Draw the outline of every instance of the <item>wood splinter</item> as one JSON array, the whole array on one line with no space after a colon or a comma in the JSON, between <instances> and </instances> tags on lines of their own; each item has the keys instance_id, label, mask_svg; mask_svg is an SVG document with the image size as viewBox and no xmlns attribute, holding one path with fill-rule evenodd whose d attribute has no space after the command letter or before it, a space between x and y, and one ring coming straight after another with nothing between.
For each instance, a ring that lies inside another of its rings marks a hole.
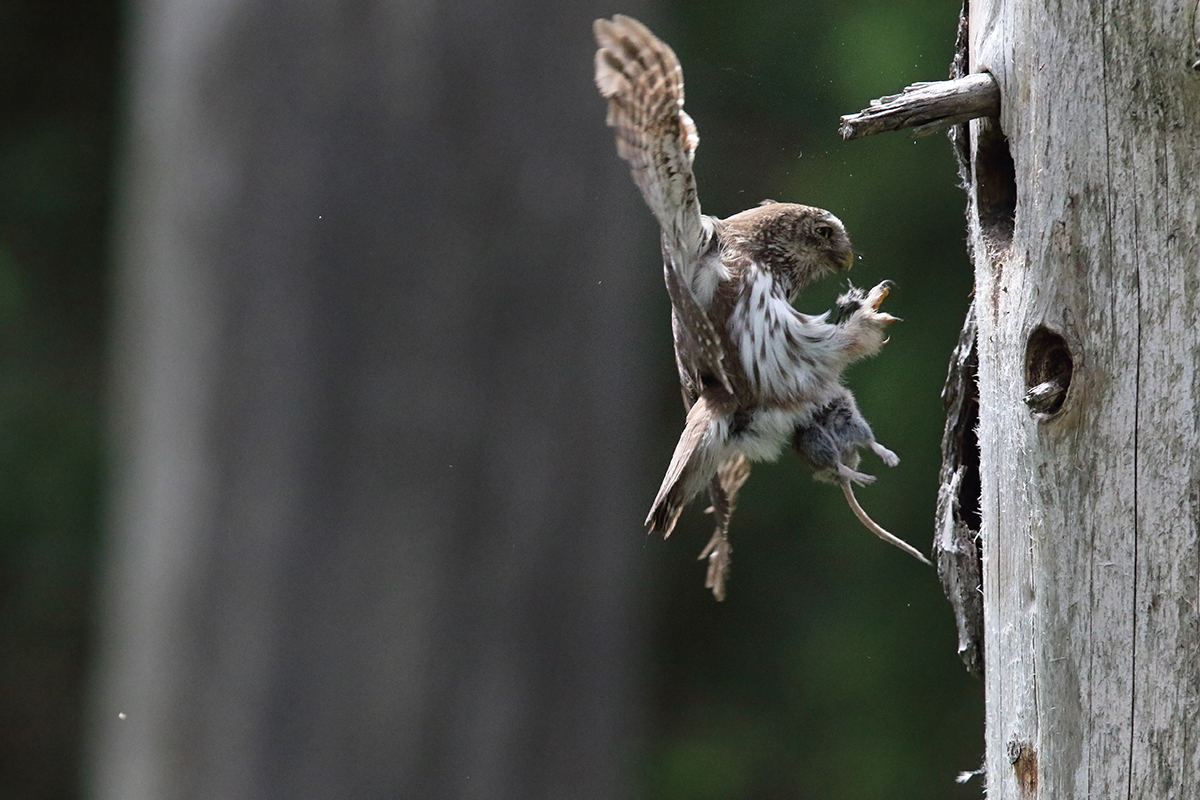
<instances>
[{"instance_id":1,"label":"wood splinter","mask_svg":"<svg viewBox=\"0 0 1200 800\"><path fill-rule=\"evenodd\" d=\"M956 124L980 117L997 117L1000 112L1000 90L994 78L988 73L978 73L951 80L916 83L904 89L902 93L872 100L869 107L859 112L842 116L838 132L845 141L877 133L912 127L915 135L927 135Z\"/></svg>"}]
</instances>

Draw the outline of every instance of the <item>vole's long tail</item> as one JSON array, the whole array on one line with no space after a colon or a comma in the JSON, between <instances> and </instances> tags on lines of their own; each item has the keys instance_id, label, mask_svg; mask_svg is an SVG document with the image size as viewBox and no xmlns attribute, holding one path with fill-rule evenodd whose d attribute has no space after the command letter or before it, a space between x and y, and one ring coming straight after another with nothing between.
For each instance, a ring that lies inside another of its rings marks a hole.
<instances>
[{"instance_id":1,"label":"vole's long tail","mask_svg":"<svg viewBox=\"0 0 1200 800\"><path fill-rule=\"evenodd\" d=\"M849 481L843 478L840 482L847 501L851 509L865 527L881 539L906 552L925 564L932 564L922 553L906 542L892 534L873 521L858 502Z\"/></svg>"}]
</instances>

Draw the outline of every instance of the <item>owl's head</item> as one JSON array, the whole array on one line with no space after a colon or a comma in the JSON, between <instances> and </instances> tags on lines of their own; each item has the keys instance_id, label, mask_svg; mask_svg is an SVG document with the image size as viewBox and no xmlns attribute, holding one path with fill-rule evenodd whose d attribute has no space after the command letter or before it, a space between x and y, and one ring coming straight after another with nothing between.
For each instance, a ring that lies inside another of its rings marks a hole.
<instances>
[{"instance_id":1,"label":"owl's head","mask_svg":"<svg viewBox=\"0 0 1200 800\"><path fill-rule=\"evenodd\" d=\"M724 220L749 256L762 268L769 269L793 297L806 286L825 275L850 268L855 260L852 245L842 222L833 214L823 209L803 205L765 201L760 205Z\"/></svg>"}]
</instances>

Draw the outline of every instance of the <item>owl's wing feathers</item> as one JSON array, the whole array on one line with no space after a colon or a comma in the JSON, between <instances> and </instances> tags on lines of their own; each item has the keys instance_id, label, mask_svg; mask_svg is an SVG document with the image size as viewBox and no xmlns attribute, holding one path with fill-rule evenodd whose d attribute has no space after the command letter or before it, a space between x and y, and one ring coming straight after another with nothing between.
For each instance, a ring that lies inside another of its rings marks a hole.
<instances>
[{"instance_id":1,"label":"owl's wing feathers","mask_svg":"<svg viewBox=\"0 0 1200 800\"><path fill-rule=\"evenodd\" d=\"M664 237L662 245L664 264L664 278L672 304L672 320L676 343L676 359L685 396L685 404L689 409L703 388L704 380L707 376L721 383L726 392L734 395L734 390L724 363L725 355L720 338L707 313L701 308L690 289L683 282ZM691 340L692 346L686 349L686 357L681 353L680 342L681 334Z\"/></svg>"},{"instance_id":2,"label":"owl's wing feathers","mask_svg":"<svg viewBox=\"0 0 1200 800\"><path fill-rule=\"evenodd\" d=\"M595 81L603 97L608 100L607 124L615 130L619 156L630 163L633 179L662 228L665 245L685 286L692 287L697 267L713 233L703 224L692 164L699 138L692 120L683 110L684 94L682 70L674 51L635 19L618 14L611 20L599 19L593 24L597 44Z\"/></svg>"}]
</instances>

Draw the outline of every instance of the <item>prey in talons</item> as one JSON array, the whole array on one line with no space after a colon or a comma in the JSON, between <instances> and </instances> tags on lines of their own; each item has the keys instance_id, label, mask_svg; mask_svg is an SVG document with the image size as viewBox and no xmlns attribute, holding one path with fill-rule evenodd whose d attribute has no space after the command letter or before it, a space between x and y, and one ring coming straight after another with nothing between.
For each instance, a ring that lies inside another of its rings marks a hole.
<instances>
[{"instance_id":1,"label":"prey in talons","mask_svg":"<svg viewBox=\"0 0 1200 800\"><path fill-rule=\"evenodd\" d=\"M622 15L595 21L597 86L608 103L607 123L616 134L618 155L629 163L633 179L660 225L664 278L671 301L675 355L688 419L646 521L651 531L670 535L684 506L707 490L716 530L700 557L708 561L707 587L721 600L730 565L729 522L752 461L775 460L788 442L823 475L836 475L856 515L877 535L897 541L862 512L849 485L870 477L857 471L859 447L868 447L893 464L896 456L876 443L841 377L846 365L877 353L886 341L884 330L898 318L879 310L892 285L886 281L865 293L853 287L839 299L836 314L806 315L792 307L802 290L819 278L849 269L855 256L843 223L828 210L772 200L723 219L701 213L692 166L698 142L696 127L684 109L683 74L674 52L637 20Z\"/></svg>"},{"instance_id":2,"label":"prey in talons","mask_svg":"<svg viewBox=\"0 0 1200 800\"><path fill-rule=\"evenodd\" d=\"M792 448L816 480L839 485L851 510L864 526L881 539L911 555L923 563L930 564L929 560L916 549L879 525L863 510L853 491L853 484L868 485L875 482L875 476L857 471L860 461L859 449L868 448L878 456L885 466L896 467L900 461L897 455L876 441L870 426L862 415L853 396L847 389L842 394L815 414L809 424L797 428L792 439Z\"/></svg>"}]
</instances>

